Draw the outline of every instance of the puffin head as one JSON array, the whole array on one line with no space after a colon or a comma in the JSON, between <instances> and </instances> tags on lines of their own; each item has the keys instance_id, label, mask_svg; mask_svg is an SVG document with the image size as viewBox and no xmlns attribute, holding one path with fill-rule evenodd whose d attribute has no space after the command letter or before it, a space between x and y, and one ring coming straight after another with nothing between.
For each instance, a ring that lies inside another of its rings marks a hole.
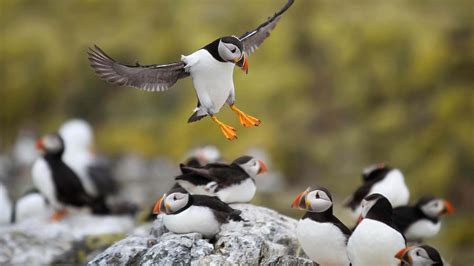
<instances>
[{"instance_id":1,"label":"puffin head","mask_svg":"<svg viewBox=\"0 0 474 266\"><path fill-rule=\"evenodd\" d=\"M46 155L56 155L60 156L63 154L64 150L64 142L60 135L56 133L52 133L52 134L45 135L45 136L37 140L36 144L36 148Z\"/></svg>"},{"instance_id":2,"label":"puffin head","mask_svg":"<svg viewBox=\"0 0 474 266\"><path fill-rule=\"evenodd\" d=\"M417 202L416 207L418 208L426 215L433 218L437 218L443 215L446 215L451 214L454 212L454 208L452 204L448 201L440 198L428 196L424 196L426 197L423 197Z\"/></svg>"},{"instance_id":3,"label":"puffin head","mask_svg":"<svg viewBox=\"0 0 474 266\"><path fill-rule=\"evenodd\" d=\"M88 151L92 148L93 144L93 132L92 128L89 123L84 120L80 119L72 119L67 121L63 124L59 130L59 133L63 139L66 144L67 148L74 151Z\"/></svg>"},{"instance_id":4,"label":"puffin head","mask_svg":"<svg viewBox=\"0 0 474 266\"><path fill-rule=\"evenodd\" d=\"M368 217L368 215L371 215L372 217L389 216L391 217L392 213L392 206L389 200L384 196L380 194L376 193L374 193L364 198L364 199L361 203L362 211L361 209L361 214L359 218L359 222L364 218Z\"/></svg>"},{"instance_id":5,"label":"puffin head","mask_svg":"<svg viewBox=\"0 0 474 266\"><path fill-rule=\"evenodd\" d=\"M312 190L309 186L307 189L299 194L292 203L291 206L293 208L297 208L311 212L324 212L331 208L333 204L332 198L330 193L327 189L323 187L318 187Z\"/></svg>"},{"instance_id":6,"label":"puffin head","mask_svg":"<svg viewBox=\"0 0 474 266\"><path fill-rule=\"evenodd\" d=\"M401 261L401 265L421 266L428 265L435 265L442 266L443 262L441 257L438 251L432 247L427 245L423 245L419 246L413 246L405 248L400 251L394 256Z\"/></svg>"},{"instance_id":7,"label":"puffin head","mask_svg":"<svg viewBox=\"0 0 474 266\"><path fill-rule=\"evenodd\" d=\"M167 214L174 214L178 213L183 210L187 207L190 199L190 195L188 193L180 192L174 192L168 195L165 193L155 204L153 211L154 214L164 213Z\"/></svg>"},{"instance_id":8,"label":"puffin head","mask_svg":"<svg viewBox=\"0 0 474 266\"><path fill-rule=\"evenodd\" d=\"M240 67L244 71L248 74L248 58L246 54L243 49L243 45L241 41L235 36L226 36L218 39L218 52L219 56L223 61L227 62L231 62L235 64Z\"/></svg>"},{"instance_id":9,"label":"puffin head","mask_svg":"<svg viewBox=\"0 0 474 266\"><path fill-rule=\"evenodd\" d=\"M254 177L258 175L267 171L267 166L262 162L264 161L258 160L250 156L241 156L233 161L232 164L238 166L247 173L250 177Z\"/></svg>"}]
</instances>

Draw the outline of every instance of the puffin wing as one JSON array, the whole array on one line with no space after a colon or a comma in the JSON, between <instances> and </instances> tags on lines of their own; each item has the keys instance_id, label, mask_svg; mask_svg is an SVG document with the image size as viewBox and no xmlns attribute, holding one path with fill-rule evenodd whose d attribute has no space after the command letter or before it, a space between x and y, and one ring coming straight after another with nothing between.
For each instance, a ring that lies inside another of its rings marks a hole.
<instances>
[{"instance_id":1,"label":"puffin wing","mask_svg":"<svg viewBox=\"0 0 474 266\"><path fill-rule=\"evenodd\" d=\"M217 197L213 197L204 195L193 195L193 205L200 206L204 206L212 209L214 214L219 222L226 223L230 219L236 221L244 221L242 217L240 216L241 212L240 210L234 209L226 203L222 201Z\"/></svg>"},{"instance_id":2,"label":"puffin wing","mask_svg":"<svg viewBox=\"0 0 474 266\"><path fill-rule=\"evenodd\" d=\"M393 209L393 221L396 227L403 233L405 232L412 223L421 218L421 217L414 207L410 206L400 206L402 207L397 207Z\"/></svg>"},{"instance_id":3,"label":"puffin wing","mask_svg":"<svg viewBox=\"0 0 474 266\"><path fill-rule=\"evenodd\" d=\"M270 30L274 29L281 16L294 2L294 0L289 0L286 4L280 11L276 13L271 17L269 17L267 21L260 25L255 29L246 33L239 37L240 40L243 44L244 50L248 56L255 51L264 41L270 34Z\"/></svg>"},{"instance_id":4,"label":"puffin wing","mask_svg":"<svg viewBox=\"0 0 474 266\"><path fill-rule=\"evenodd\" d=\"M148 91L165 91L175 84L180 79L191 75L184 70L185 63L181 61L168 64L158 65L159 64L149 65L140 65L137 61L136 65L126 65L119 63L110 57L102 50L98 46L94 46L94 49L89 48L88 57L91 66L100 78L110 83L122 86L129 86Z\"/></svg>"}]
</instances>

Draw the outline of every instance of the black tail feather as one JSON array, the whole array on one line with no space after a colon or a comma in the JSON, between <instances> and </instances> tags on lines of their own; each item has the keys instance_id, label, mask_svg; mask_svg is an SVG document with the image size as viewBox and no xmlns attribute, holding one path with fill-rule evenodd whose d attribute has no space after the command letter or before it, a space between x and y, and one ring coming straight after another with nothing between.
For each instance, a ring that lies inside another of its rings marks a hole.
<instances>
[{"instance_id":1,"label":"black tail feather","mask_svg":"<svg viewBox=\"0 0 474 266\"><path fill-rule=\"evenodd\" d=\"M198 111L196 111L189 117L188 122L189 123L190 123L198 121L207 116L208 115L198 115Z\"/></svg>"}]
</instances>

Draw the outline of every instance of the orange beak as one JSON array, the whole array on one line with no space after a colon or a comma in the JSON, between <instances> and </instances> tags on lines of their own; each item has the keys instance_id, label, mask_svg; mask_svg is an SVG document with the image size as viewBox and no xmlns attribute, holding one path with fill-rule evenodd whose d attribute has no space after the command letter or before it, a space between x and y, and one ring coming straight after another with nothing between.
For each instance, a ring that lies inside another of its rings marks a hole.
<instances>
[{"instance_id":1,"label":"orange beak","mask_svg":"<svg viewBox=\"0 0 474 266\"><path fill-rule=\"evenodd\" d=\"M40 150L44 150L44 144L42 139L38 139L36 143L36 149Z\"/></svg>"},{"instance_id":2,"label":"orange beak","mask_svg":"<svg viewBox=\"0 0 474 266\"><path fill-rule=\"evenodd\" d=\"M360 223L363 219L362 215L359 215L358 219L357 224L361 224Z\"/></svg>"},{"instance_id":3,"label":"orange beak","mask_svg":"<svg viewBox=\"0 0 474 266\"><path fill-rule=\"evenodd\" d=\"M258 160L258 162L260 166L260 170L259 170L258 174L263 174L261 173L267 172L267 168L266 166L262 160Z\"/></svg>"},{"instance_id":4,"label":"orange beak","mask_svg":"<svg viewBox=\"0 0 474 266\"><path fill-rule=\"evenodd\" d=\"M309 189L309 188L299 194L298 195L293 201L291 204L291 208L300 208L300 203L302 198L308 193Z\"/></svg>"},{"instance_id":5,"label":"orange beak","mask_svg":"<svg viewBox=\"0 0 474 266\"><path fill-rule=\"evenodd\" d=\"M395 258L396 258L402 261L404 260L404 257L407 252L413 248L411 247L407 247L403 249L402 249L396 253ZM410 260L407 262L411 263L411 259L409 256L408 260Z\"/></svg>"},{"instance_id":6,"label":"orange beak","mask_svg":"<svg viewBox=\"0 0 474 266\"><path fill-rule=\"evenodd\" d=\"M166 195L165 193L155 204L154 208L153 209L153 214L157 214L161 213L161 206L164 199Z\"/></svg>"},{"instance_id":7,"label":"orange beak","mask_svg":"<svg viewBox=\"0 0 474 266\"><path fill-rule=\"evenodd\" d=\"M242 57L236 64L240 67L241 67L242 70L246 72L247 75L248 73L248 66L249 68L248 58L247 54L244 52Z\"/></svg>"},{"instance_id":8,"label":"orange beak","mask_svg":"<svg viewBox=\"0 0 474 266\"><path fill-rule=\"evenodd\" d=\"M444 214L452 214L455 210L453 206L449 201L445 200L443 201L445 208L445 209L443 213Z\"/></svg>"}]
</instances>

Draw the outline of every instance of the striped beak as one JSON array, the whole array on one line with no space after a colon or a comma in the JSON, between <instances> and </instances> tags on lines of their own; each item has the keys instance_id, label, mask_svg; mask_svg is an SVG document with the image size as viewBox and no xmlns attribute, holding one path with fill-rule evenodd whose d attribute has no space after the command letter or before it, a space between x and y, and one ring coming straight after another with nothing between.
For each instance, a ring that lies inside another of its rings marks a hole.
<instances>
[{"instance_id":1,"label":"striped beak","mask_svg":"<svg viewBox=\"0 0 474 266\"><path fill-rule=\"evenodd\" d=\"M399 259L400 260L409 264L410 265L412 264L412 260L410 256L408 256L408 252L413 248L411 247L407 247L396 253L395 258Z\"/></svg>"},{"instance_id":2,"label":"striped beak","mask_svg":"<svg viewBox=\"0 0 474 266\"><path fill-rule=\"evenodd\" d=\"M259 163L260 168L258 172L258 174L263 174L261 173L267 172L267 168L263 161L262 160L258 160L258 165Z\"/></svg>"},{"instance_id":3,"label":"striped beak","mask_svg":"<svg viewBox=\"0 0 474 266\"><path fill-rule=\"evenodd\" d=\"M291 208L295 208L306 209L307 207L306 196L310 190L309 186L307 189L299 194L298 195L293 201L291 204ZM304 202L302 201L304 198Z\"/></svg>"},{"instance_id":4,"label":"striped beak","mask_svg":"<svg viewBox=\"0 0 474 266\"><path fill-rule=\"evenodd\" d=\"M444 209L442 213L444 215L446 215L454 213L455 210L453 206L449 201L445 200L443 202L445 208Z\"/></svg>"},{"instance_id":5,"label":"striped beak","mask_svg":"<svg viewBox=\"0 0 474 266\"><path fill-rule=\"evenodd\" d=\"M242 57L237 63L236 61L236 65L240 67L247 75L248 73L249 64L248 61L248 57L246 53L244 52Z\"/></svg>"},{"instance_id":6,"label":"striped beak","mask_svg":"<svg viewBox=\"0 0 474 266\"><path fill-rule=\"evenodd\" d=\"M161 206L164 205L164 202L163 202L166 197L166 192L155 204L154 208L153 209L153 214L157 214L161 213L161 212L163 209L163 207L166 211L167 207L168 206Z\"/></svg>"}]
</instances>

